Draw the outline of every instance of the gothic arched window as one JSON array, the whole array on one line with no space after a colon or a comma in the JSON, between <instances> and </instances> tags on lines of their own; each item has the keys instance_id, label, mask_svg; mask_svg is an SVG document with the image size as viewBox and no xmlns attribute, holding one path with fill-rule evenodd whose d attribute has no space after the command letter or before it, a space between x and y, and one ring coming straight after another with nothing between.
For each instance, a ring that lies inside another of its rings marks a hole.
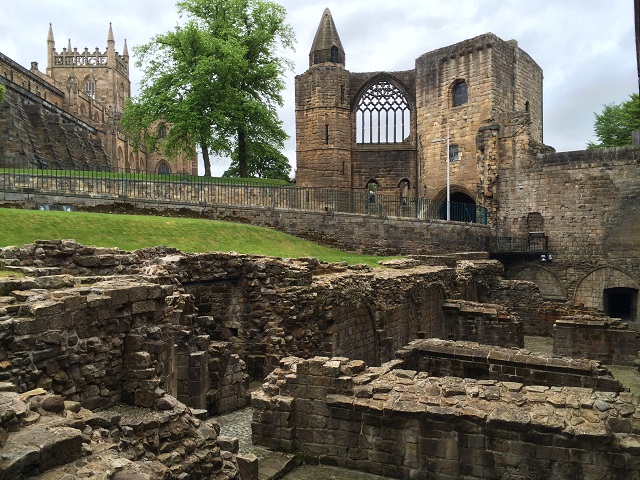
<instances>
[{"instance_id":1,"label":"gothic arched window","mask_svg":"<svg viewBox=\"0 0 640 480\"><path fill-rule=\"evenodd\" d=\"M452 89L452 106L454 107L459 106L468 102L468 91L466 82L462 80L455 82Z\"/></svg>"},{"instance_id":2,"label":"gothic arched window","mask_svg":"<svg viewBox=\"0 0 640 480\"><path fill-rule=\"evenodd\" d=\"M339 63L339 51L338 47L334 46L332 46L330 51L331 57L331 62L334 63Z\"/></svg>"},{"instance_id":3,"label":"gothic arched window","mask_svg":"<svg viewBox=\"0 0 640 480\"><path fill-rule=\"evenodd\" d=\"M410 107L405 95L394 85L388 81L382 80L370 86L359 99L356 114L356 143L404 143L408 138L410 131Z\"/></svg>"},{"instance_id":4,"label":"gothic arched window","mask_svg":"<svg viewBox=\"0 0 640 480\"><path fill-rule=\"evenodd\" d=\"M162 139L166 138L167 134L166 124L161 124L158 128L158 137Z\"/></svg>"},{"instance_id":5,"label":"gothic arched window","mask_svg":"<svg viewBox=\"0 0 640 480\"><path fill-rule=\"evenodd\" d=\"M95 83L92 78L87 78L85 81L85 88L84 90L86 95L90 98L95 98Z\"/></svg>"},{"instance_id":6,"label":"gothic arched window","mask_svg":"<svg viewBox=\"0 0 640 480\"><path fill-rule=\"evenodd\" d=\"M162 160L158 163L157 168L157 173L160 174L170 174L171 170L170 165L164 160Z\"/></svg>"}]
</instances>

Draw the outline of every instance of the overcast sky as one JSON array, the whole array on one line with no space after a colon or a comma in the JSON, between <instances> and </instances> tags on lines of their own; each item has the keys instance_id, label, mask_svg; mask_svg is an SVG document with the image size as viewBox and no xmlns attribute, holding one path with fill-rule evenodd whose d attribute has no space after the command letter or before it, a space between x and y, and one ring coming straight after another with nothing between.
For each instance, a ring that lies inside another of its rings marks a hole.
<instances>
[{"instance_id":1,"label":"overcast sky","mask_svg":"<svg viewBox=\"0 0 640 480\"><path fill-rule=\"evenodd\" d=\"M388 71L412 69L416 58L422 54L490 31L504 40L514 39L541 67L544 73L544 142L560 151L581 150L593 136L594 112L600 112L604 104L625 100L638 89L635 44L633 0L428 0L280 0L288 12L288 21L294 29L297 40L297 51L288 53L295 63L295 71L288 74L284 96L286 104L280 114L290 138L285 153L295 167L294 76L302 73L308 68L308 54L324 8L330 8L346 53L346 68L353 72ZM148 42L155 34L169 31L180 21L174 0L103 0L99 2L83 0L1 0L0 51L28 69L31 61L38 61L42 72L46 67L46 41L49 23L52 23L57 49L62 50L70 37L73 47L105 50L109 21L113 24L116 48L120 53L126 37L131 54L134 46ZM214 175L220 175L228 166L227 160L217 160L212 166ZM131 77L135 94L141 74L131 65Z\"/></svg>"}]
</instances>

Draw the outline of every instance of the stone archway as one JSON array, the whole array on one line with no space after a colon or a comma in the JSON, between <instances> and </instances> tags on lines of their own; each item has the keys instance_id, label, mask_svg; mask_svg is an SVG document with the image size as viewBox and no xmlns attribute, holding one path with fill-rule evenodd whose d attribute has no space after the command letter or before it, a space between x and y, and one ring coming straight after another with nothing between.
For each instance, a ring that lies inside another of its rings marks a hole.
<instances>
[{"instance_id":1,"label":"stone archway","mask_svg":"<svg viewBox=\"0 0 640 480\"><path fill-rule=\"evenodd\" d=\"M476 202L467 190L460 186L450 185L450 199L451 205L450 218L453 221L468 222L476 223L477 219L477 213ZM446 189L438 194L433 200L442 204L439 210L439 219L447 219Z\"/></svg>"},{"instance_id":2,"label":"stone archway","mask_svg":"<svg viewBox=\"0 0 640 480\"><path fill-rule=\"evenodd\" d=\"M523 269L516 273L512 278L516 280L530 281L536 284L542 297L546 299L559 300L566 300L567 296L566 289L562 283L554 273L544 268L537 266L531 266Z\"/></svg>"},{"instance_id":3,"label":"stone archway","mask_svg":"<svg viewBox=\"0 0 640 480\"><path fill-rule=\"evenodd\" d=\"M601 310L610 315L620 317L627 321L638 321L638 291L640 286L636 280L624 271L611 267L604 267L595 270L586 275L578 284L574 297L574 303Z\"/></svg>"}]
</instances>

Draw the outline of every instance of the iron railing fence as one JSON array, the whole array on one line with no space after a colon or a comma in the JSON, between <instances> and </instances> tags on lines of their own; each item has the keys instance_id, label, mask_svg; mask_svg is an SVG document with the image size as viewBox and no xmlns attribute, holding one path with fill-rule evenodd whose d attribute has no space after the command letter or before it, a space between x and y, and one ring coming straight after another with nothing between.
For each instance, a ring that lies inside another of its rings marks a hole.
<instances>
[{"instance_id":1,"label":"iron railing fence","mask_svg":"<svg viewBox=\"0 0 640 480\"><path fill-rule=\"evenodd\" d=\"M486 242L486 251L497 253L548 253L548 237L542 233L532 232L527 236L503 236L487 237Z\"/></svg>"},{"instance_id":2,"label":"iron railing fence","mask_svg":"<svg viewBox=\"0 0 640 480\"><path fill-rule=\"evenodd\" d=\"M113 168L109 171L93 169L76 170L46 169L17 166L0 166L0 189L6 191L27 191L65 195L82 195L161 201L196 204L204 206L213 205L256 207L343 213L420 219L425 220L446 219L446 203L423 198L401 198L397 196L374 193L364 190L341 190L313 187L301 187L290 184L276 184L229 178L215 178L176 174L165 175L154 172L135 172L119 171ZM485 207L469 204L451 202L450 217L452 221L487 224L487 211Z\"/></svg>"}]
</instances>

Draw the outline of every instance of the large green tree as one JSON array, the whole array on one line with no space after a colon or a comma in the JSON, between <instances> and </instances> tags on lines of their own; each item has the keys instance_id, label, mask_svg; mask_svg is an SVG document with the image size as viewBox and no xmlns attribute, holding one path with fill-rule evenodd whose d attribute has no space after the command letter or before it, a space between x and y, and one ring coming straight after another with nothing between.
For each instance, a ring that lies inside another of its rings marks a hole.
<instances>
[{"instance_id":1,"label":"large green tree","mask_svg":"<svg viewBox=\"0 0 640 480\"><path fill-rule=\"evenodd\" d=\"M594 131L599 143L589 142L586 148L598 148L624 146L632 144L632 132L635 130L640 130L640 95L633 93L629 99L618 104L609 104L604 106L602 113L595 114Z\"/></svg>"},{"instance_id":2,"label":"large green tree","mask_svg":"<svg viewBox=\"0 0 640 480\"><path fill-rule=\"evenodd\" d=\"M143 143L152 149L161 147L168 156L194 153L197 146L202 152L206 175L211 176L210 154L230 156L237 162L238 176L247 177L251 165L261 160L253 154L267 148L281 150L287 137L275 109L283 104L284 74L290 63L282 54L295 42L292 29L285 21L286 11L282 6L267 0L184 0L177 3L178 9L186 21L171 31L154 37L149 43L136 48L137 64L144 72L140 95L127 103L121 124L137 143ZM165 122L168 128L157 128Z\"/></svg>"},{"instance_id":3,"label":"large green tree","mask_svg":"<svg viewBox=\"0 0 640 480\"><path fill-rule=\"evenodd\" d=\"M276 149L269 145L258 143L251 143L247 146L248 150L248 156L251 160L247 166L247 176L253 177L289 180L289 176L291 167L286 156ZM239 161L238 163L235 153L232 157L232 162L228 170L224 172L223 177L239 177Z\"/></svg>"}]
</instances>

